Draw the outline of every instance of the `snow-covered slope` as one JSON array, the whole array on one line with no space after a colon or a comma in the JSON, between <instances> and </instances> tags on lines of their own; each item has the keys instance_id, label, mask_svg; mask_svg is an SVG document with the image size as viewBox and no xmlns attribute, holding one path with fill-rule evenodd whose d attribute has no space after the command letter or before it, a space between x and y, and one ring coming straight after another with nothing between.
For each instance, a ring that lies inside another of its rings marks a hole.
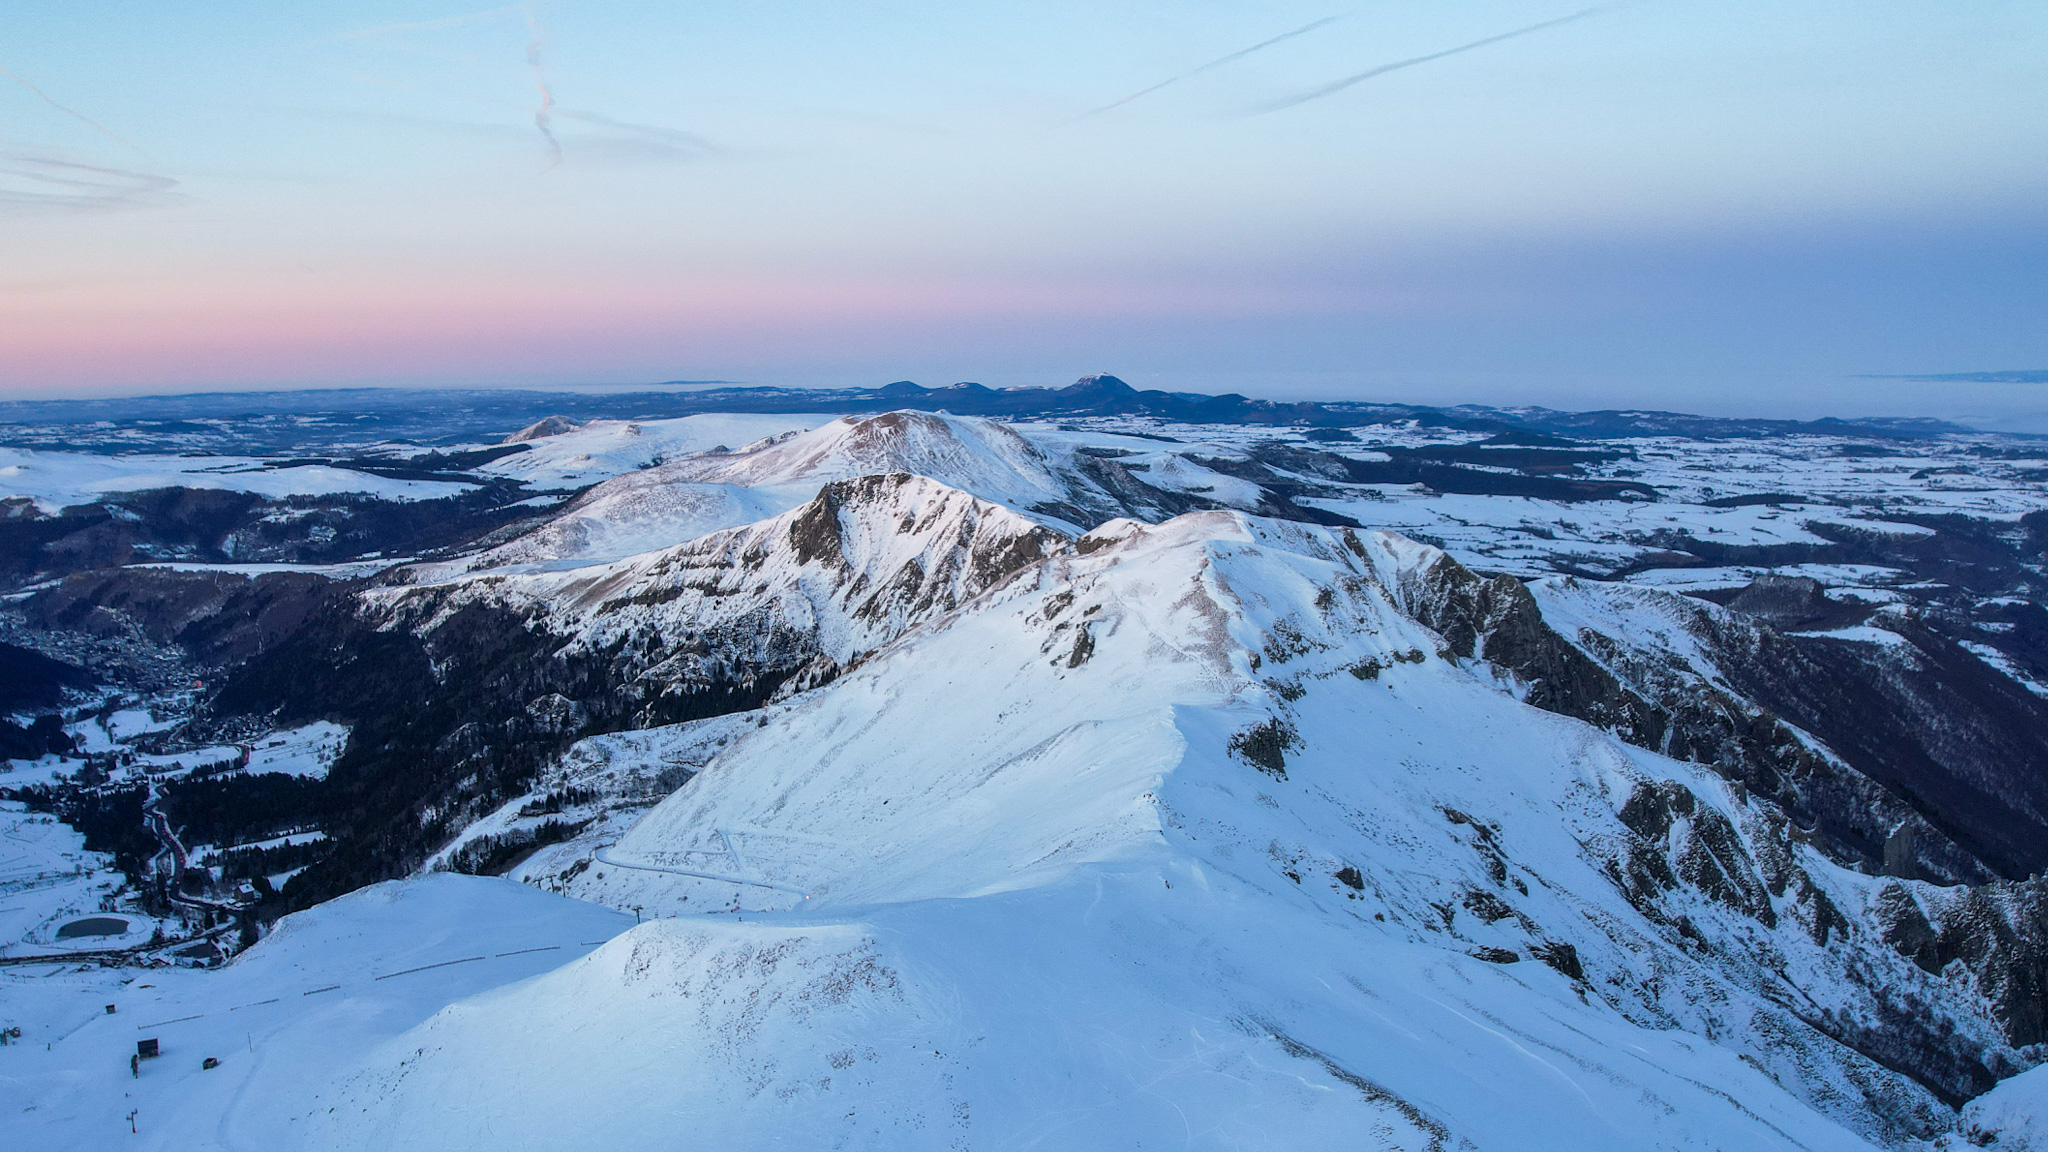
<instances>
[{"instance_id":1,"label":"snow-covered slope","mask_svg":"<svg viewBox=\"0 0 2048 1152\"><path fill-rule=\"evenodd\" d=\"M1970 1102L1963 1112L1963 1140L1951 1143L1951 1147L1990 1147L2002 1152L2048 1152L2048 1066L2042 1066L2008 1079L1986 1094Z\"/></svg>"},{"instance_id":2,"label":"snow-covered slope","mask_svg":"<svg viewBox=\"0 0 2048 1152\"><path fill-rule=\"evenodd\" d=\"M1065 492L1051 461L1039 448L1005 425L986 420L913 412L897 412L874 417L840 417L808 433L776 439L747 451L677 461L670 473L704 482L730 483L751 487L819 483L854 476L892 472L915 472L996 501L1022 508L1059 498Z\"/></svg>"},{"instance_id":3,"label":"snow-covered slope","mask_svg":"<svg viewBox=\"0 0 2048 1152\"><path fill-rule=\"evenodd\" d=\"M348 1076L314 1146L490 1147L515 1130L541 1146L666 1147L681 1126L712 1147L1317 1147L1362 1140L1399 1148L1849 1148L1929 1137L1950 1123L1934 1089L2025 1064L1984 992L1928 972L1887 942L1900 905L1944 900L1930 885L1863 876L1834 865L1736 785L1519 700L1523 690L1413 617L1442 554L1399 538L1197 513L1154 527L1119 521L978 587L916 577L951 596L868 634L843 587L823 598L852 623L822 648L848 654L888 632L865 660L829 685L769 708L617 844L557 879L571 893L667 916L542 979L442 1013ZM560 612L679 596L803 579L748 567L749 550L812 538L792 518L542 596ZM915 507L947 517L946 537L1004 514L921 490ZM897 547L835 517L837 548L866 571ZM659 583L715 556L717 578Z\"/></svg>"},{"instance_id":4,"label":"snow-covered slope","mask_svg":"<svg viewBox=\"0 0 2048 1152\"><path fill-rule=\"evenodd\" d=\"M0 1047L0 1106L5 1109L7 1147L51 1152L96 1152L113 1147L172 1151L300 1148L309 1123L336 1103L322 1093L325 1080L452 1002L559 967L631 926L632 917L494 879L442 875L370 887L282 921L271 936L220 971L103 968L93 965L0 970L0 1018L23 1029L18 1043ZM131 1076L128 1059L140 1039L157 1039L160 1053Z\"/></svg>"},{"instance_id":5,"label":"snow-covered slope","mask_svg":"<svg viewBox=\"0 0 2048 1152\"><path fill-rule=\"evenodd\" d=\"M631 472L604 482L565 506L555 517L538 527L492 548L423 570L437 580L481 570L513 572L573 568L608 562L678 544L720 530L764 520L800 503L787 489L767 490L678 481L658 468Z\"/></svg>"},{"instance_id":6,"label":"snow-covered slope","mask_svg":"<svg viewBox=\"0 0 2048 1152\"><path fill-rule=\"evenodd\" d=\"M521 433L526 450L491 461L478 470L484 473L524 481L540 487L572 487L590 484L694 453L737 448L762 440L812 428L833 419L825 415L795 414L760 415L719 413L648 421L595 420L579 426L563 420L550 425L546 420Z\"/></svg>"}]
</instances>

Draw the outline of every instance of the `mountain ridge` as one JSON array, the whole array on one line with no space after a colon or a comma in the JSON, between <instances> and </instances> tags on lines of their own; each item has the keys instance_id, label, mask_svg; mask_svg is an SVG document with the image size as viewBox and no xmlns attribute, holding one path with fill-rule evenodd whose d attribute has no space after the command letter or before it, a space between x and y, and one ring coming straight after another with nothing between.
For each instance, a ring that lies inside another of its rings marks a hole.
<instances>
[{"instance_id":1,"label":"mountain ridge","mask_svg":"<svg viewBox=\"0 0 2048 1152\"><path fill-rule=\"evenodd\" d=\"M972 972L1009 970L998 954L1020 950L1069 981L1091 972L1130 999L1118 1035L1148 1035L1191 1070L1241 1061L1240 1106L1295 1126L1322 1122L1256 1068L1272 1059L1340 1085L1404 1147L1498 1144L1497 1095L1549 1082L1539 1069L1516 1088L1416 1081L1402 1060L1438 1067L1429 1041L1374 1026L1328 1027L1373 1011L1404 1019L1441 999L1594 1076L1664 1100L1673 1089L1571 1037L1600 1017L1706 1037L1743 1072L1697 1073L1741 1089L1749 1118L1714 1129L1697 1102L1676 1115L1603 1097L1603 1129L1572 1128L1587 1146L1634 1147L1622 1132L1730 1146L1851 1144L1781 1114L1780 1092L1870 1140L1896 1145L1942 1132L1950 1104L2021 1068L2032 1024L1991 990L1947 982L1907 953L1905 926L1970 918L1950 904L2038 899L2026 885L1977 896L1846 870L1803 842L1767 802L1703 766L1667 759L1570 717L1530 708L1518 687L1409 614L1446 575L1440 551L1399 538L1206 510L1154 525L1114 520L889 641L827 683L776 702L615 844L548 886L663 916L542 989L509 993L492 1017L532 1019L570 1045L577 1021L552 1000L562 994L611 1019L612 1003L647 1005L707 1070L692 1089L753 1115L748 1099L776 1099L777 1131L940 1147L956 1130L855 1134L846 1109L910 1117L920 1092L1006 1134L1033 1130L994 1090L1037 1060L1048 1089L1090 1099L1091 1044L1051 1051L1030 1036L1086 1028L1062 997L1020 985L1021 1020ZM527 1076L489 1056L500 1026L473 1012L439 1018L397 1045L424 1073L384 1065L343 1088L364 1119L332 1122L336 1145L386 1123L412 1142L468 1146L426 1107L451 1079L499 1068L511 1084L490 1099L515 1116ZM1304 935L1334 969L1274 999L1264 979ZM844 1100L801 1040L814 1019L854 1053ZM631 1082L634 1060L579 1047L573 1078ZM1238 1022L1191 1048L1174 1041L1176 1012ZM1128 940L1088 922L1089 892L1121 922L1159 926ZM930 1061L889 1050L902 1031L942 1036ZM1213 966L1204 948L1137 946L1183 933L1225 950ZM1195 1079L1158 1089L1194 1109ZM1031 941L1068 940L1061 960Z\"/></svg>"}]
</instances>

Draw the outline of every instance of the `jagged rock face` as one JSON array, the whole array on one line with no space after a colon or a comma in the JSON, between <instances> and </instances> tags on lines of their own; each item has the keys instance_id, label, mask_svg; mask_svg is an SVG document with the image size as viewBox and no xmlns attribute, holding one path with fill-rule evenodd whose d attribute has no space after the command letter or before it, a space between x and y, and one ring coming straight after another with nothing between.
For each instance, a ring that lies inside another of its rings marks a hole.
<instances>
[{"instance_id":1,"label":"jagged rock face","mask_svg":"<svg viewBox=\"0 0 2048 1152\"><path fill-rule=\"evenodd\" d=\"M1869 629L1870 642L1785 634L1756 618L1652 590L1566 579L1537 584L1537 597L1574 644L1609 670L1632 691L1670 717L1663 751L1707 764L1771 798L1838 857L1895 873L1956 883L2026 876L2048 863L2048 706L1955 645L1902 616L1880 616L1887 630Z\"/></svg>"},{"instance_id":2,"label":"jagged rock face","mask_svg":"<svg viewBox=\"0 0 2048 1152\"><path fill-rule=\"evenodd\" d=\"M1770 799L1836 858L1870 868L1881 866L1886 843L1897 828L1911 828L1917 867L1929 876L1958 882L1988 880L1997 874L1932 826L1907 801L1732 685L1712 654L1732 649L1747 652L1750 664L1776 663L1781 679L1826 675L1792 640L1760 623L1684 598L1656 592L1566 579L1535 586L1547 617L1557 620L1564 633L1552 632L1554 642L1584 652L1660 718L1656 728L1631 742L1716 768L1721 774ZM1567 699L1560 711L1589 718Z\"/></svg>"},{"instance_id":3,"label":"jagged rock face","mask_svg":"<svg viewBox=\"0 0 2048 1152\"><path fill-rule=\"evenodd\" d=\"M2048 1042L2048 943L2044 943L2043 925L2048 923L2048 894L2039 878L2022 882L1945 888L1895 883L1883 887L1873 908L1885 944L1930 973L1943 974L1953 963L1969 974L1980 993L1996 1007L2010 1045L2021 1047Z\"/></svg>"},{"instance_id":4,"label":"jagged rock face","mask_svg":"<svg viewBox=\"0 0 2048 1152\"><path fill-rule=\"evenodd\" d=\"M2023 1062L2016 1050L2041 1042L2048 999L2048 927L2037 881L1997 881L2006 858L1981 859L1942 831L1967 824L1972 808L1915 807L1923 797L1900 795L1760 705L1736 685L1777 685L1775 695L1810 701L1851 675L1842 670L1886 649L1824 641L1815 649L1756 620L1655 591L1563 580L1538 585L1538 596L1511 579L1483 580L1445 559L1397 582L1402 605L1444 636L1447 654L1492 665L1528 703L1602 726L1631 743L1709 766L1741 787L1755 808L1745 832L1675 781L1638 782L1617 810L1632 834L1607 853L1608 877L1640 912L1704 948L1729 946L1700 935L1691 918L1666 906L1669 892L1691 892L1772 930L1798 932L1819 948L1881 944L1932 977L1963 979L1981 998L1983 1020L1995 1028L1989 1048L1983 1030L1958 1032L1953 1019L1927 1010L1933 990L1903 991L1850 952L1842 976L1870 997L1861 1010L1800 1013L1816 1029L1914 1078L1951 1104L1978 1094ZM1846 864L1908 877L1925 876L1976 887L1886 884L1864 909L1841 909L1807 871L1792 863L1796 843L1810 843ZM1922 715L1958 682L1938 675L1912 681L1911 666L1888 679L1890 695L1926 694L1904 702ZM1807 588L1764 588L1750 605L1807 621L1817 610ZM1843 733L1871 706L1856 699L1851 717L1822 715L1818 728ZM1759 971L1758 980L1779 984L1786 1003L1799 991L1789 977ZM1573 643L1544 620L1546 614L1577 628ZM2007 809L2029 813L2023 789Z\"/></svg>"},{"instance_id":5,"label":"jagged rock face","mask_svg":"<svg viewBox=\"0 0 2048 1152\"><path fill-rule=\"evenodd\" d=\"M1643 747L1660 748L1670 720L1626 688L1611 673L1558 636L1545 621L1535 599L1521 582L1505 576L1484 579L1443 554L1425 568L1403 573L1398 586L1403 608L1443 637L1450 657L1481 660L1514 677L1524 702L1593 723Z\"/></svg>"},{"instance_id":6,"label":"jagged rock face","mask_svg":"<svg viewBox=\"0 0 2048 1152\"><path fill-rule=\"evenodd\" d=\"M1727 600L1727 608L1761 619L1782 630L1808 629L1856 622L1869 615L1869 607L1835 602L1826 597L1819 581L1811 578L1765 574L1757 577Z\"/></svg>"},{"instance_id":7,"label":"jagged rock face","mask_svg":"<svg viewBox=\"0 0 2048 1152\"><path fill-rule=\"evenodd\" d=\"M1642 747L1713 767L1721 774L1768 798L1842 860L1878 862L1891 831L1903 826L1921 830L1919 851L1930 876L1983 881L1994 874L1935 830L1907 804L1867 776L1818 751L1791 726L1736 694L1710 672L1703 672L1660 636L1622 638L1581 625L1573 642L1552 627L1536 595L1512 577L1481 578L1446 557L1425 571L1414 574L1402 589L1404 606L1445 637L1451 656L1482 661L1510 677L1522 699L1538 707L1587 721ZM1671 595L1566 580L1555 587L1596 597L1622 596L1691 622L1711 615L1711 609ZM1790 642L1764 629L1726 620L1754 644L1777 644L1766 657L1791 663L1790 675L1819 675ZM1552 614L1572 616L1549 586L1543 586Z\"/></svg>"},{"instance_id":8,"label":"jagged rock face","mask_svg":"<svg viewBox=\"0 0 2048 1152\"><path fill-rule=\"evenodd\" d=\"M2008 882L1946 837L1900 798L1733 690L1694 647L1621 634L1634 645L1584 627L1585 614L1566 610L1565 592L1623 599L1642 621L1677 618L1709 653L1733 647L1751 654L1751 669L1776 660L1782 676L1821 675L1791 639L1763 625L1666 593L1564 580L1539 586L1541 599L1510 578L1483 579L1444 558L1389 581L1401 605L1444 637L1446 654L1491 665L1530 704L1588 721L1636 745L1710 766L1737 785L1740 808L1732 818L1675 781L1637 780L1616 808L1630 835L1603 849L1607 876L1637 910L1700 953L1711 953L1810 1027L1913 1079L1953 1106L2031 1062L2022 1051L2042 1042L2048 1005L2048 924L2039 881ZM1828 953L1837 977L1857 1002L1822 1006L1784 967L1755 962L1752 943L1705 931L1683 905L1698 898ZM1801 843L1827 849L1838 859L1876 872L1889 847L1893 874L1939 873L1980 882L1975 887L1888 882L1862 907L1842 908L1797 856ZM1774 605L1811 620L1809 589L1769 589ZM1903 980L1898 966L1873 963L1864 950L1880 945L1913 963L1919 972ZM1575 645L1545 622L1546 610L1581 626ZM1961 1009L1936 1006L1958 980L1973 991Z\"/></svg>"}]
</instances>

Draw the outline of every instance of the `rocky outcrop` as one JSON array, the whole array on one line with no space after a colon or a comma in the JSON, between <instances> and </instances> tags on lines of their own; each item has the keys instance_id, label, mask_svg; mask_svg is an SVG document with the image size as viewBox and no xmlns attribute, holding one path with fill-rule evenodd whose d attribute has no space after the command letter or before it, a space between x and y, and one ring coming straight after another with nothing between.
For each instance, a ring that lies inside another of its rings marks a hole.
<instances>
[{"instance_id":1,"label":"rocky outcrop","mask_svg":"<svg viewBox=\"0 0 2048 1152\"><path fill-rule=\"evenodd\" d=\"M1658 747L1669 727L1670 719L1625 687L1613 674L1562 638L1547 624L1534 597L1521 582L1509 576L1482 577L1440 553L1421 570L1404 572L1396 590L1403 609L1444 638L1449 656L1464 660L1480 660L1512 678L1523 700L1545 710L1570 715L1609 730L1642 747Z\"/></svg>"},{"instance_id":2,"label":"rocky outcrop","mask_svg":"<svg viewBox=\"0 0 2048 1152\"><path fill-rule=\"evenodd\" d=\"M499 440L500 445L520 444L573 432L582 427L582 423L561 415L549 415Z\"/></svg>"}]
</instances>

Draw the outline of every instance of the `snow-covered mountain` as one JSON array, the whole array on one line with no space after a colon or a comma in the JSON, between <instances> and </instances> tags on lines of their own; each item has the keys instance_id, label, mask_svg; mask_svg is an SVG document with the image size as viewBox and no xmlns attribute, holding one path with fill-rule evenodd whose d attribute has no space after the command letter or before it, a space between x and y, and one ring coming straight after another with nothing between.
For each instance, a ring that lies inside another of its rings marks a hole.
<instances>
[{"instance_id":1,"label":"snow-covered mountain","mask_svg":"<svg viewBox=\"0 0 2048 1152\"><path fill-rule=\"evenodd\" d=\"M702 484L679 481L657 468L632 471L594 486L537 527L526 525L508 541L422 570L426 579L446 578L481 570L506 571L561 569L608 562L666 547L723 529L755 522L791 507L788 494L723 484Z\"/></svg>"},{"instance_id":2,"label":"snow-covered mountain","mask_svg":"<svg viewBox=\"0 0 2048 1152\"><path fill-rule=\"evenodd\" d=\"M1050 451L999 422L904 410L866 418L842 417L812 431L775 440L738 453L695 457L669 466L670 478L757 488L816 487L821 482L896 471L919 474L1019 510L1066 520L1069 524L1091 523L1106 508L1122 507L1116 499L1078 469L1075 453Z\"/></svg>"},{"instance_id":3,"label":"snow-covered mountain","mask_svg":"<svg viewBox=\"0 0 2048 1152\"><path fill-rule=\"evenodd\" d=\"M385 614L415 633L432 632L440 620L479 605L514 614L580 653L632 653L642 666L632 679L693 684L718 677L709 667L721 661L780 671L817 660L823 677L925 619L955 607L1065 542L1059 534L1002 506L922 476L898 472L830 481L800 508L742 527L726 529L608 564L555 572L475 576L417 587L400 584L364 594L365 609Z\"/></svg>"},{"instance_id":4,"label":"snow-covered mountain","mask_svg":"<svg viewBox=\"0 0 2048 1152\"><path fill-rule=\"evenodd\" d=\"M294 1089L259 1071L210 1091L268 1145L313 1147L660 1146L945 1147L1866 1148L2026 1134L2048 1033L2048 892L2036 878L2048 838L2048 703L1923 602L1835 598L1816 579L1737 576L1712 599L1614 579L1477 572L1438 546L1348 523L1401 514L1386 476L1443 480L1468 455L1503 495L1452 490L1562 565L1600 531L1617 558L1647 554L1682 510L1646 504L1634 479L1558 480L1557 448L1498 443L1410 453L1200 442L893 412L776 429L734 450L707 427L659 430L688 453L644 456L651 433L598 423L531 428L511 461L603 482L456 553L311 595L208 695L206 724L345 725L320 801L346 818L283 896L300 903L416 869L486 872L649 919L588 954L548 967L521 983L469 980L359 1028L324 1063L295 1031ZM277 990L308 939L345 931L399 975L529 954L507 936L490 956L401 950L380 936L379 901L460 903L446 876L307 909L222 975L238 997ZM1699 507L1777 533L1777 506L1701 493ZM85 619L135 584L75 586L53 611ZM1516 487L1599 505L1565 517ZM2027 616L2000 649L2025 654Z\"/></svg>"},{"instance_id":5,"label":"snow-covered mountain","mask_svg":"<svg viewBox=\"0 0 2048 1152\"><path fill-rule=\"evenodd\" d=\"M1819 852L1769 801L1718 774L1525 702L1536 688L1420 620L1469 594L1471 578L1433 549L1387 534L1317 529L1210 511L1152 526L1118 521L1022 563L883 642L853 671L766 710L616 844L549 879L569 894L664 916L546 978L440 1014L351 1075L315 1144L482 1147L508 1126L550 1145L581 1138L648 1148L672 1136L675 1114L711 1144L750 1144L763 1131L808 1147L1133 1146L1154 1141L1301 1147L1367 1134L1391 1147L1862 1147L1931 1137L1951 1127L1950 1102L2032 1062L2026 1014L1993 986L2002 971L1969 960L1930 972L1901 936L1901 923L1949 923L1965 904L2013 937L2039 925L2034 885L1965 891L1856 873ZM943 488L892 477L881 483L943 510ZM595 1094L632 1101L594 1118L563 1103ZM642 595L652 571L604 585L604 594ZM572 609L601 597L585 589L551 598Z\"/></svg>"},{"instance_id":6,"label":"snow-covered mountain","mask_svg":"<svg viewBox=\"0 0 2048 1152\"><path fill-rule=\"evenodd\" d=\"M732 449L703 443L724 425L704 416L669 422L691 428L651 430L632 425L562 429L537 439L545 448L495 461L490 468L529 476L537 468L561 468L563 460L608 460L606 446L623 439L643 462L606 479L554 513L546 522L479 551L422 571L421 579L446 579L473 572L572 568L611 561L689 541L718 530L749 524L801 505L831 481L894 473L923 475L1072 533L1124 514L1157 519L1188 508L1214 506L1217 501L1140 482L1127 467L1060 441L1037 442L996 421L918 412L893 412L871 417L842 417L808 430L788 429ZM1264 494L1254 485L1203 472L1229 486L1247 508L1256 509ZM667 462L648 457L650 440L696 446ZM769 426L759 417L746 426Z\"/></svg>"}]
</instances>

